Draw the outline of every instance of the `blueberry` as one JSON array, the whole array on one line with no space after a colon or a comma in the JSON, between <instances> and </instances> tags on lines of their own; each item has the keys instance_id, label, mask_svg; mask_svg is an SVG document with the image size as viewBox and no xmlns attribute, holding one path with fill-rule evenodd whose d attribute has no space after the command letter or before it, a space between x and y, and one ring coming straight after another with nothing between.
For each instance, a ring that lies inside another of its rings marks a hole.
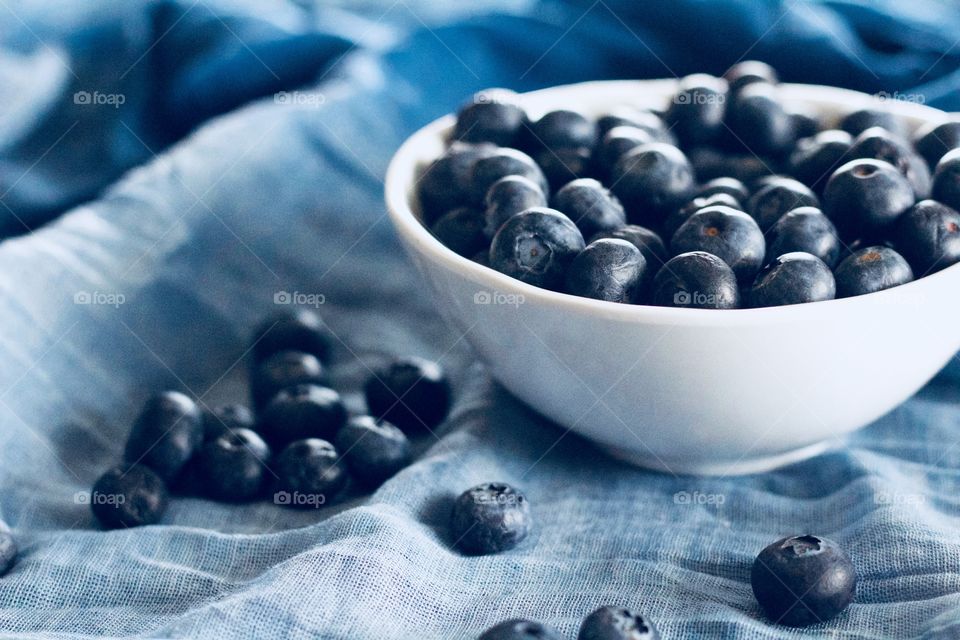
<instances>
[{"instance_id":1,"label":"blueberry","mask_svg":"<svg viewBox=\"0 0 960 640\"><path fill-rule=\"evenodd\" d=\"M664 237L672 238L681 225L694 214L702 209L715 205L723 205L739 210L743 210L742 203L727 193L716 193L705 197L695 197L683 206L670 214L664 221L662 226Z\"/></svg>"},{"instance_id":2,"label":"blueberry","mask_svg":"<svg viewBox=\"0 0 960 640\"><path fill-rule=\"evenodd\" d=\"M425 167L417 180L417 191L424 224L429 227L438 218L449 210L471 203L473 167L480 158L488 156L495 152L496 147L488 144L473 145L458 142L451 145L445 154Z\"/></svg>"},{"instance_id":3,"label":"blueberry","mask_svg":"<svg viewBox=\"0 0 960 640\"><path fill-rule=\"evenodd\" d=\"M744 183L737 179L732 177L719 177L708 181L701 185L696 193L696 197L707 198L714 195L721 194L726 194L737 201L742 203L746 202L750 194Z\"/></svg>"},{"instance_id":4,"label":"blueberry","mask_svg":"<svg viewBox=\"0 0 960 640\"><path fill-rule=\"evenodd\" d=\"M837 130L825 130L812 137L800 139L790 157L788 162L789 170L792 176L816 192L821 192L827 181L837 167L847 161L847 154L853 142L851 135L845 131Z\"/></svg>"},{"instance_id":5,"label":"blueberry","mask_svg":"<svg viewBox=\"0 0 960 640\"><path fill-rule=\"evenodd\" d=\"M17 557L18 551L18 546L14 537L9 531L2 531L0 534L0 576L5 575L13 566Z\"/></svg>"},{"instance_id":6,"label":"blueberry","mask_svg":"<svg viewBox=\"0 0 960 640\"><path fill-rule=\"evenodd\" d=\"M272 467L276 473L274 503L297 508L316 508L332 501L345 485L347 480L347 472L345 464L332 444L316 437L291 442L274 459Z\"/></svg>"},{"instance_id":7,"label":"blueberry","mask_svg":"<svg viewBox=\"0 0 960 640\"><path fill-rule=\"evenodd\" d=\"M560 640L560 636L554 631L538 622L518 619L513 619L502 622L488 629L477 640Z\"/></svg>"},{"instance_id":8,"label":"blueberry","mask_svg":"<svg viewBox=\"0 0 960 640\"><path fill-rule=\"evenodd\" d=\"M697 177L701 181L706 181L721 177L732 177L748 184L759 177L773 173L771 162L748 153L725 153L711 147L697 147L689 151L689 158Z\"/></svg>"},{"instance_id":9,"label":"blueberry","mask_svg":"<svg viewBox=\"0 0 960 640\"><path fill-rule=\"evenodd\" d=\"M775 259L759 273L748 294L748 302L751 307L766 307L797 304L835 299L836 285L833 274L828 266L816 256L803 252L793 252L781 255Z\"/></svg>"},{"instance_id":10,"label":"blueberry","mask_svg":"<svg viewBox=\"0 0 960 640\"><path fill-rule=\"evenodd\" d=\"M676 254L697 251L705 251L722 259L732 268L740 282L750 282L763 264L766 249L764 235L755 221L746 213L721 205L712 205L693 214L677 231L670 242L672 251Z\"/></svg>"},{"instance_id":11,"label":"blueberry","mask_svg":"<svg viewBox=\"0 0 960 640\"><path fill-rule=\"evenodd\" d=\"M239 429L252 429L255 425L255 419L252 413L246 406L238 404L224 404L216 407L209 411L205 411L203 415L204 433L204 441L214 440L224 434Z\"/></svg>"},{"instance_id":12,"label":"blueberry","mask_svg":"<svg viewBox=\"0 0 960 640\"><path fill-rule=\"evenodd\" d=\"M336 447L345 458L354 477L368 487L377 487L409 464L412 459L411 445L405 434L398 428L388 422L377 422L372 416L359 416L352 419L340 430L335 441Z\"/></svg>"},{"instance_id":13,"label":"blueberry","mask_svg":"<svg viewBox=\"0 0 960 640\"><path fill-rule=\"evenodd\" d=\"M649 143L635 148L620 158L616 163L612 172L613 191L625 206L631 222L648 226L656 226L671 212L690 199L695 188L693 169L688 159L678 148L662 143Z\"/></svg>"},{"instance_id":14,"label":"blueberry","mask_svg":"<svg viewBox=\"0 0 960 640\"><path fill-rule=\"evenodd\" d=\"M645 130L631 126L619 126L611 129L603 136L596 149L594 160L600 173L606 176L610 174L619 159L628 152L637 147L654 141L653 137Z\"/></svg>"},{"instance_id":15,"label":"blueberry","mask_svg":"<svg viewBox=\"0 0 960 640\"><path fill-rule=\"evenodd\" d=\"M890 227L902 213L914 203L914 192L908 181L895 167L883 161L870 159L856 159L842 165L829 179L823 192L823 210L831 219L841 233L851 237L858 232L869 236L881 233Z\"/></svg>"},{"instance_id":16,"label":"blueberry","mask_svg":"<svg viewBox=\"0 0 960 640\"><path fill-rule=\"evenodd\" d=\"M592 151L591 147L563 147L565 148L542 150L534 153L534 158L546 177L550 188L555 190L572 180L589 177L593 170Z\"/></svg>"},{"instance_id":17,"label":"blueberry","mask_svg":"<svg viewBox=\"0 0 960 640\"><path fill-rule=\"evenodd\" d=\"M651 277L654 271L666 262L670 256L668 251L662 239L656 232L638 225L627 225L617 229L599 232L590 238L591 243L599 239L608 238L625 240L637 247L643 255L647 263L646 273Z\"/></svg>"},{"instance_id":18,"label":"blueberry","mask_svg":"<svg viewBox=\"0 0 960 640\"><path fill-rule=\"evenodd\" d=\"M626 126L640 129L650 136L651 141L676 145L676 139L664 121L656 114L648 110L640 110L622 106L599 118L597 122L598 138L602 139L612 130L617 127Z\"/></svg>"},{"instance_id":19,"label":"blueberry","mask_svg":"<svg viewBox=\"0 0 960 640\"><path fill-rule=\"evenodd\" d=\"M653 623L640 614L625 607L604 606L596 610L586 617L581 626L576 640L659 640L660 636Z\"/></svg>"},{"instance_id":20,"label":"blueberry","mask_svg":"<svg viewBox=\"0 0 960 640\"><path fill-rule=\"evenodd\" d=\"M175 391L167 391L153 396L147 401L133 426L125 448L126 462L142 464L149 467L167 482L172 482L186 463L201 445L204 437L204 429L201 411L193 401L183 394Z\"/></svg>"},{"instance_id":21,"label":"blueberry","mask_svg":"<svg viewBox=\"0 0 960 640\"><path fill-rule=\"evenodd\" d=\"M945 154L937 164L935 169L933 181L933 198L955 209L960 208L960 149L956 149Z\"/></svg>"},{"instance_id":22,"label":"blueberry","mask_svg":"<svg viewBox=\"0 0 960 640\"><path fill-rule=\"evenodd\" d=\"M406 357L394 360L385 367L377 369L365 383L364 390L367 406L371 415L378 419L388 421L408 433L431 430L445 419L450 408L451 392L449 381L439 364L418 357Z\"/></svg>"},{"instance_id":23,"label":"blueberry","mask_svg":"<svg viewBox=\"0 0 960 640\"><path fill-rule=\"evenodd\" d=\"M469 207L460 207L449 212L440 217L430 228L431 232L447 247L461 256L469 257L487 248L489 241L484 231L485 223L485 217L482 211Z\"/></svg>"},{"instance_id":24,"label":"blueberry","mask_svg":"<svg viewBox=\"0 0 960 640\"><path fill-rule=\"evenodd\" d=\"M452 516L452 531L456 545L466 553L479 555L496 553L512 549L525 539L532 528L532 522L529 504L524 495L516 489L506 483L490 482L473 487L460 495L454 504Z\"/></svg>"},{"instance_id":25,"label":"blueberry","mask_svg":"<svg viewBox=\"0 0 960 640\"><path fill-rule=\"evenodd\" d=\"M857 136L847 154L849 159L864 158L871 158L885 161L897 168L909 181L918 199L930 197L931 181L930 171L925 161L909 147L907 143L881 127L874 127L864 131Z\"/></svg>"},{"instance_id":26,"label":"blueberry","mask_svg":"<svg viewBox=\"0 0 960 640\"><path fill-rule=\"evenodd\" d=\"M949 121L940 123L930 123L917 130L913 140L915 148L926 161L929 167L935 167L941 158L949 151L960 146L960 121Z\"/></svg>"},{"instance_id":27,"label":"blueberry","mask_svg":"<svg viewBox=\"0 0 960 640\"><path fill-rule=\"evenodd\" d=\"M666 122L670 125L682 144L689 146L709 143L716 139L723 129L727 88L726 83L719 79L706 74L693 74L680 79L678 89L666 114Z\"/></svg>"},{"instance_id":28,"label":"blueberry","mask_svg":"<svg viewBox=\"0 0 960 640\"><path fill-rule=\"evenodd\" d=\"M597 180L589 178L570 181L553 195L551 204L552 208L562 212L576 224L585 238L601 231L607 231L626 226L626 216L623 207L617 198Z\"/></svg>"},{"instance_id":29,"label":"blueberry","mask_svg":"<svg viewBox=\"0 0 960 640\"><path fill-rule=\"evenodd\" d=\"M841 247L836 228L830 220L816 207L798 207L781 217L768 233L767 257L774 257L793 252L804 252L814 255L831 268L835 265L840 255Z\"/></svg>"},{"instance_id":30,"label":"blueberry","mask_svg":"<svg viewBox=\"0 0 960 640\"><path fill-rule=\"evenodd\" d=\"M510 146L515 143L526 119L525 110L520 106L517 94L510 90L494 88L478 92L459 110L453 134L454 139L472 143L487 142L502 146Z\"/></svg>"},{"instance_id":31,"label":"blueberry","mask_svg":"<svg viewBox=\"0 0 960 640\"><path fill-rule=\"evenodd\" d=\"M298 351L310 354L325 362L330 358L332 335L318 314L311 310L301 308L291 312L285 312L271 316L258 326L251 341L254 362L258 363L281 351Z\"/></svg>"},{"instance_id":32,"label":"blueberry","mask_svg":"<svg viewBox=\"0 0 960 640\"><path fill-rule=\"evenodd\" d=\"M549 289L558 290L562 287L567 269L574 258L585 246L583 236L577 227L568 217L557 211L546 208L533 208L516 215L503 224L493 239L490 250L490 263L492 268L529 284Z\"/></svg>"},{"instance_id":33,"label":"blueberry","mask_svg":"<svg viewBox=\"0 0 960 640\"><path fill-rule=\"evenodd\" d=\"M794 122L795 137L799 138L803 138L815 136L821 129L821 124L818 117L814 112L800 109L792 108L789 113Z\"/></svg>"},{"instance_id":34,"label":"blueberry","mask_svg":"<svg viewBox=\"0 0 960 640\"><path fill-rule=\"evenodd\" d=\"M900 218L896 231L896 246L899 251L909 262L914 272L922 276L943 269L960 261L960 214L955 209L934 200L924 200L915 204Z\"/></svg>"},{"instance_id":35,"label":"blueberry","mask_svg":"<svg viewBox=\"0 0 960 640\"><path fill-rule=\"evenodd\" d=\"M198 467L204 492L208 496L217 500L233 502L247 501L258 496L263 485L265 462L270 458L270 449L260 436L250 429L239 428L205 444L199 454Z\"/></svg>"},{"instance_id":36,"label":"blueberry","mask_svg":"<svg viewBox=\"0 0 960 640\"><path fill-rule=\"evenodd\" d=\"M278 393L283 389L297 385L306 384L324 385L326 378L326 373L324 367L316 357L311 354L297 351L281 351L271 356L258 365L253 371L251 379L251 393L254 405L258 409L263 407Z\"/></svg>"},{"instance_id":37,"label":"blueberry","mask_svg":"<svg viewBox=\"0 0 960 640\"><path fill-rule=\"evenodd\" d=\"M726 113L726 123L737 143L748 151L761 156L777 156L783 154L794 143L796 134L793 120L782 104L779 97L777 87L763 82L754 82L745 86L734 95Z\"/></svg>"},{"instance_id":38,"label":"blueberry","mask_svg":"<svg viewBox=\"0 0 960 640\"><path fill-rule=\"evenodd\" d=\"M556 110L547 113L530 125L528 131L531 150L572 148L583 147L592 149L596 141L597 135L597 127L594 121L577 112L569 110Z\"/></svg>"},{"instance_id":39,"label":"blueberry","mask_svg":"<svg viewBox=\"0 0 960 640\"><path fill-rule=\"evenodd\" d=\"M653 304L660 306L719 309L730 309L737 308L740 302L738 285L736 277L729 265L717 256L701 251L679 254L667 262L657 273L653 281Z\"/></svg>"},{"instance_id":40,"label":"blueberry","mask_svg":"<svg viewBox=\"0 0 960 640\"><path fill-rule=\"evenodd\" d=\"M488 237L492 238L505 221L513 216L527 209L547 206L547 199L540 185L522 176L508 176L499 180L490 187L485 197L485 232Z\"/></svg>"},{"instance_id":41,"label":"blueberry","mask_svg":"<svg viewBox=\"0 0 960 640\"><path fill-rule=\"evenodd\" d=\"M907 130L902 119L887 110L867 108L854 111L844 116L840 123L840 128L852 136L857 136L868 129L875 127L880 127L902 138L907 135Z\"/></svg>"},{"instance_id":42,"label":"blueberry","mask_svg":"<svg viewBox=\"0 0 960 640\"><path fill-rule=\"evenodd\" d=\"M769 618L776 623L798 627L825 622L840 614L854 599L857 581L856 571L850 559L834 541L811 535L782 538L762 550L754 562L751 574L752 589L757 600Z\"/></svg>"},{"instance_id":43,"label":"blueberry","mask_svg":"<svg viewBox=\"0 0 960 640\"><path fill-rule=\"evenodd\" d=\"M303 384L285 388L277 393L261 412L258 430L271 445L278 447L295 440L310 438L317 438L332 440L340 428L347 422L347 411L338 392L332 389L311 384Z\"/></svg>"},{"instance_id":44,"label":"blueberry","mask_svg":"<svg viewBox=\"0 0 960 640\"><path fill-rule=\"evenodd\" d=\"M516 149L500 148L488 155L479 159L474 163L471 178L471 184L472 202L477 206L481 206L490 187L501 178L512 175L519 175L529 179L539 186L544 194L549 194L549 187L544 173L531 157Z\"/></svg>"},{"instance_id":45,"label":"blueberry","mask_svg":"<svg viewBox=\"0 0 960 640\"><path fill-rule=\"evenodd\" d=\"M871 246L859 250L841 261L835 271L837 297L843 298L871 293L908 283L913 280L913 273L907 261L898 253L891 248L880 246Z\"/></svg>"},{"instance_id":46,"label":"blueberry","mask_svg":"<svg viewBox=\"0 0 960 640\"><path fill-rule=\"evenodd\" d=\"M748 210L764 232L768 231L785 213L799 207L819 207L819 199L810 189L800 182L791 178L783 177L776 177L766 181L764 186L752 195L747 204Z\"/></svg>"},{"instance_id":47,"label":"blueberry","mask_svg":"<svg viewBox=\"0 0 960 640\"><path fill-rule=\"evenodd\" d=\"M101 476L93 486L90 501L91 509L101 525L108 529L125 528L152 524L158 521L167 507L168 495L164 480L150 469L140 464L125 464L113 468Z\"/></svg>"},{"instance_id":48,"label":"blueberry","mask_svg":"<svg viewBox=\"0 0 960 640\"><path fill-rule=\"evenodd\" d=\"M771 66L763 62L754 60L748 60L737 63L731 67L724 73L723 78L728 82L731 92L735 92L751 84L758 83L776 84L778 80L776 72Z\"/></svg>"},{"instance_id":49,"label":"blueberry","mask_svg":"<svg viewBox=\"0 0 960 640\"><path fill-rule=\"evenodd\" d=\"M638 302L642 284L646 278L647 267L645 258L638 248L626 240L612 239L600 239L589 244L573 261L567 273L567 291L574 295L613 302L632 303Z\"/></svg>"}]
</instances>

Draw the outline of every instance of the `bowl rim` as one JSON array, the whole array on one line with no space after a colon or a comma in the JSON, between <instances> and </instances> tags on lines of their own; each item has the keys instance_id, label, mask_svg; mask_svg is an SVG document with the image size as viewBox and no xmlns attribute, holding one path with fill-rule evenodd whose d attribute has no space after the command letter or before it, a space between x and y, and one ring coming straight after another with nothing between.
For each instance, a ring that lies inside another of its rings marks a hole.
<instances>
[{"instance_id":1,"label":"bowl rim","mask_svg":"<svg viewBox=\"0 0 960 640\"><path fill-rule=\"evenodd\" d=\"M454 114L448 114L422 127L403 142L388 165L385 182L385 203L394 227L410 247L496 293L510 293L523 296L524 303L535 302L620 321L649 324L721 326L790 323L800 322L837 311L846 306L875 304L884 306L908 303L910 299L922 300L925 292L954 274L960 274L960 262L896 287L864 295L810 303L770 307L721 310L656 306L647 304L629 304L598 300L546 289L523 282L458 254L441 243L418 218L412 207L412 187L422 162L417 151L425 144L442 142L456 120ZM884 100L861 92L823 85L780 83L786 101L842 113L873 106L888 110L918 126L931 122L949 120L949 114L926 105L898 100ZM589 95L623 93L623 101L607 105L611 108L630 105L629 95L639 88L668 97L679 81L672 79L592 81L556 86L520 94L520 99L530 104L543 103L556 93L582 91Z\"/></svg>"}]
</instances>

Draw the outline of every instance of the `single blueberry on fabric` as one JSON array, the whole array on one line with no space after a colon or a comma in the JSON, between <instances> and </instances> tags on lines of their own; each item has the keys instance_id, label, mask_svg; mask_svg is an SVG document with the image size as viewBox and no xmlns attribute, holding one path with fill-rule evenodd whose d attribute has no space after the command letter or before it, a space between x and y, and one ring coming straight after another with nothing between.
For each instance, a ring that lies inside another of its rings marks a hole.
<instances>
[{"instance_id":1,"label":"single blueberry on fabric","mask_svg":"<svg viewBox=\"0 0 960 640\"><path fill-rule=\"evenodd\" d=\"M291 442L274 459L271 466L276 475L275 482L274 504L301 509L315 509L331 503L347 483L347 468L333 444L315 437Z\"/></svg>"},{"instance_id":2,"label":"single blueberry on fabric","mask_svg":"<svg viewBox=\"0 0 960 640\"><path fill-rule=\"evenodd\" d=\"M681 254L672 258L659 270L654 278L652 288L652 305L663 306L714 309L734 309L740 305L740 296L736 275L728 264L715 255L700 250Z\"/></svg>"},{"instance_id":3,"label":"single blueberry on fabric","mask_svg":"<svg viewBox=\"0 0 960 640\"><path fill-rule=\"evenodd\" d=\"M571 181L554 193L550 206L569 217L577 226L585 238L602 231L617 229L626 225L626 214L619 200L597 180L590 178L584 178Z\"/></svg>"},{"instance_id":4,"label":"single blueberry on fabric","mask_svg":"<svg viewBox=\"0 0 960 640\"><path fill-rule=\"evenodd\" d=\"M514 548L527 537L533 526L529 503L522 493L506 483L492 482L475 486L462 493L456 500L452 511L451 532L455 546L468 554L481 555L497 553Z\"/></svg>"},{"instance_id":5,"label":"single blueberry on fabric","mask_svg":"<svg viewBox=\"0 0 960 640\"><path fill-rule=\"evenodd\" d=\"M332 346L333 337L319 315L311 309L300 308L294 311L273 315L262 322L254 332L251 342L254 361L258 363L277 353L284 351L295 351L311 354L324 363L329 359Z\"/></svg>"},{"instance_id":6,"label":"single blueberry on fabric","mask_svg":"<svg viewBox=\"0 0 960 640\"><path fill-rule=\"evenodd\" d=\"M477 640L561 640L560 636L555 632L539 622L518 619L503 621L492 627L479 636Z\"/></svg>"},{"instance_id":7,"label":"single blueberry on fabric","mask_svg":"<svg viewBox=\"0 0 960 640\"><path fill-rule=\"evenodd\" d=\"M422 221L428 226L433 224L440 216L455 208L472 204L472 186L473 168L478 160L493 153L497 147L491 144L469 144L455 141L443 155L423 168L417 181L417 194L421 212Z\"/></svg>"},{"instance_id":8,"label":"single blueberry on fabric","mask_svg":"<svg viewBox=\"0 0 960 640\"><path fill-rule=\"evenodd\" d=\"M161 518L168 505L168 495L167 488L162 478L146 466L139 464L122 464L107 471L94 483L90 497L90 504L93 513L102 526L108 529L126 528L154 524Z\"/></svg>"},{"instance_id":9,"label":"single blueberry on fabric","mask_svg":"<svg viewBox=\"0 0 960 640\"><path fill-rule=\"evenodd\" d=\"M960 261L960 213L953 208L935 200L922 200L912 207L899 219L895 237L895 244L900 253L906 258L915 274L920 277L943 269Z\"/></svg>"},{"instance_id":10,"label":"single blueberry on fabric","mask_svg":"<svg viewBox=\"0 0 960 640\"><path fill-rule=\"evenodd\" d=\"M128 438L124 455L127 462L147 465L168 483L174 481L183 467L203 442L204 430L202 413L194 401L185 395L175 391L166 391L153 396L148 400L134 424Z\"/></svg>"},{"instance_id":11,"label":"single blueberry on fabric","mask_svg":"<svg viewBox=\"0 0 960 640\"><path fill-rule=\"evenodd\" d=\"M490 250L490 264L492 268L529 284L548 289L558 290L562 288L567 269L575 257L585 246L583 236L575 224L563 213L547 208L534 208L513 216L499 229L492 242Z\"/></svg>"},{"instance_id":12,"label":"single blueberry on fabric","mask_svg":"<svg viewBox=\"0 0 960 640\"><path fill-rule=\"evenodd\" d=\"M671 126L681 143L691 146L710 143L717 139L723 130L727 89L726 82L707 74L692 74L681 79L677 91L665 116L666 123Z\"/></svg>"},{"instance_id":13,"label":"single blueberry on fabric","mask_svg":"<svg viewBox=\"0 0 960 640\"><path fill-rule=\"evenodd\" d=\"M392 361L385 366L375 369L364 385L364 393L368 409L372 416L397 426L406 433L421 433L433 430L446 418L451 402L451 386L444 370L438 363L417 357L402 357Z\"/></svg>"},{"instance_id":14,"label":"single blueberry on fabric","mask_svg":"<svg viewBox=\"0 0 960 640\"><path fill-rule=\"evenodd\" d=\"M654 227L658 226L669 213L690 199L695 189L695 180L692 165L681 150L668 144L655 142L639 146L626 153L616 163L611 173L611 185L614 192L626 208L629 222Z\"/></svg>"},{"instance_id":15,"label":"single blueberry on fabric","mask_svg":"<svg viewBox=\"0 0 960 640\"><path fill-rule=\"evenodd\" d=\"M539 165L528 155L518 149L508 148L499 148L476 160L473 166L470 181L471 185L470 192L471 203L477 206L483 206L487 192L494 183L507 176L516 175L526 177L538 185L544 194L548 194L550 190L547 179Z\"/></svg>"},{"instance_id":16,"label":"single blueberry on fabric","mask_svg":"<svg viewBox=\"0 0 960 640\"><path fill-rule=\"evenodd\" d=\"M326 369L316 356L304 352L287 350L275 353L257 365L252 372L250 388L254 405L259 411L277 394L284 389L298 385L323 385L326 381Z\"/></svg>"},{"instance_id":17,"label":"single blueberry on fabric","mask_svg":"<svg viewBox=\"0 0 960 640\"><path fill-rule=\"evenodd\" d=\"M300 384L282 390L269 402L261 413L257 428L260 434L274 447L280 447L292 441L313 438L332 440L347 420L347 410L338 392L330 388L311 384Z\"/></svg>"},{"instance_id":18,"label":"single blueberry on fabric","mask_svg":"<svg viewBox=\"0 0 960 640\"><path fill-rule=\"evenodd\" d=\"M791 154L787 163L790 175L817 193L821 193L829 178L837 168L849 160L847 153L854 142L850 133L840 130L824 130L814 136L800 139Z\"/></svg>"},{"instance_id":19,"label":"single blueberry on fabric","mask_svg":"<svg viewBox=\"0 0 960 640\"><path fill-rule=\"evenodd\" d=\"M913 143L917 151L926 161L929 167L935 167L944 155L953 149L960 147L960 121L951 121L944 122L931 122L920 127L914 135Z\"/></svg>"},{"instance_id":20,"label":"single blueberry on fabric","mask_svg":"<svg viewBox=\"0 0 960 640\"><path fill-rule=\"evenodd\" d=\"M241 502L250 500L260 495L265 473L264 466L270 458L270 448L256 432L245 428L240 428L224 434L212 441L206 443L200 451L198 463L202 479L202 486L206 495L217 500L229 502Z\"/></svg>"},{"instance_id":21,"label":"single blueberry on fabric","mask_svg":"<svg viewBox=\"0 0 960 640\"><path fill-rule=\"evenodd\" d=\"M215 406L212 410L203 411L204 441L211 441L226 433L239 429L253 429L256 421L252 412L244 405L233 403Z\"/></svg>"},{"instance_id":22,"label":"single blueberry on fabric","mask_svg":"<svg viewBox=\"0 0 960 640\"><path fill-rule=\"evenodd\" d=\"M604 606L596 610L587 616L582 623L577 636L577 640L660 640L660 635L654 624L641 614L626 607Z\"/></svg>"},{"instance_id":23,"label":"single blueberry on fabric","mask_svg":"<svg viewBox=\"0 0 960 640\"><path fill-rule=\"evenodd\" d=\"M764 262L766 246L763 233L755 220L745 213L722 205L713 205L700 210L683 223L674 235L670 243L672 251L676 254L698 251L704 251L722 259L732 268L740 282L751 282Z\"/></svg>"},{"instance_id":24,"label":"single blueberry on fabric","mask_svg":"<svg viewBox=\"0 0 960 640\"><path fill-rule=\"evenodd\" d=\"M829 267L834 267L840 257L841 247L837 230L831 221L816 207L801 207L788 212L779 219L768 232L767 258L772 259L787 253L800 251L814 255L821 260Z\"/></svg>"},{"instance_id":25,"label":"single blueberry on fabric","mask_svg":"<svg viewBox=\"0 0 960 640\"><path fill-rule=\"evenodd\" d=\"M907 179L913 189L917 199L929 198L931 187L931 178L930 169L926 163L909 145L905 140L880 127L872 127L862 132L856 137L847 153L848 159L869 158L885 161L899 170Z\"/></svg>"},{"instance_id":26,"label":"single blueberry on fabric","mask_svg":"<svg viewBox=\"0 0 960 640\"><path fill-rule=\"evenodd\" d=\"M484 211L470 207L461 207L450 211L439 218L430 229L436 238L453 251L464 257L470 257L487 248L489 240L484 230L485 224Z\"/></svg>"},{"instance_id":27,"label":"single blueberry on fabric","mask_svg":"<svg viewBox=\"0 0 960 640\"><path fill-rule=\"evenodd\" d=\"M814 302L833 299L836 294L836 285L834 276L829 267L816 256L802 252L792 252L777 257L759 273L748 294L749 307L766 307Z\"/></svg>"},{"instance_id":28,"label":"single blueberry on fabric","mask_svg":"<svg viewBox=\"0 0 960 640\"><path fill-rule=\"evenodd\" d=\"M336 449L345 457L353 477L366 486L372 488L377 487L409 464L412 459L411 443L401 429L385 421L377 421L371 416L358 416L351 419L338 433L335 442Z\"/></svg>"},{"instance_id":29,"label":"single blueberry on fabric","mask_svg":"<svg viewBox=\"0 0 960 640\"><path fill-rule=\"evenodd\" d=\"M867 294L898 286L912 281L914 276L910 265L901 255L891 248L883 246L869 246L858 250L840 262L835 271L837 297L841 298Z\"/></svg>"},{"instance_id":30,"label":"single blueberry on fabric","mask_svg":"<svg viewBox=\"0 0 960 640\"><path fill-rule=\"evenodd\" d=\"M12 533L8 531L0 531L0 577L9 572L14 565L16 561L18 553L18 547L16 539Z\"/></svg>"},{"instance_id":31,"label":"single blueberry on fabric","mask_svg":"<svg viewBox=\"0 0 960 640\"><path fill-rule=\"evenodd\" d=\"M459 110L453 136L455 140L473 143L487 142L500 146L513 146L526 120L526 114L519 101L519 96L512 90L497 88L483 90L475 94Z\"/></svg>"},{"instance_id":32,"label":"single blueberry on fabric","mask_svg":"<svg viewBox=\"0 0 960 640\"><path fill-rule=\"evenodd\" d=\"M856 159L848 162L837 169L826 184L823 195L823 211L834 223L840 232L848 237L858 234L872 235L884 233L915 201L914 191L908 180L894 167L885 161L870 159Z\"/></svg>"},{"instance_id":33,"label":"single blueberry on fabric","mask_svg":"<svg viewBox=\"0 0 960 640\"><path fill-rule=\"evenodd\" d=\"M834 542L825 538L811 535L802 535L778 540L761 551L754 562L751 573L751 584L756 599L772 622L797 627L826 622L843 612L856 596L857 572L849 556Z\"/></svg>"},{"instance_id":34,"label":"single blueberry on fabric","mask_svg":"<svg viewBox=\"0 0 960 640\"><path fill-rule=\"evenodd\" d=\"M485 197L485 220L484 233L488 238L492 238L503 224L513 216L525 210L536 207L545 207L547 203L547 198L540 185L523 176L507 176L494 183L489 189Z\"/></svg>"},{"instance_id":35,"label":"single blueberry on fabric","mask_svg":"<svg viewBox=\"0 0 960 640\"><path fill-rule=\"evenodd\" d=\"M746 209L757 222L763 232L767 232L786 213L799 207L819 207L819 200L812 190L800 182L791 178L783 177L774 177L769 180L749 198Z\"/></svg>"},{"instance_id":36,"label":"single blueberry on fabric","mask_svg":"<svg viewBox=\"0 0 960 640\"><path fill-rule=\"evenodd\" d=\"M567 273L566 291L574 295L600 300L623 303L634 303L639 301L642 283L646 280L647 266L646 259L637 247L625 240L615 239L599 239L586 246L573 260Z\"/></svg>"}]
</instances>

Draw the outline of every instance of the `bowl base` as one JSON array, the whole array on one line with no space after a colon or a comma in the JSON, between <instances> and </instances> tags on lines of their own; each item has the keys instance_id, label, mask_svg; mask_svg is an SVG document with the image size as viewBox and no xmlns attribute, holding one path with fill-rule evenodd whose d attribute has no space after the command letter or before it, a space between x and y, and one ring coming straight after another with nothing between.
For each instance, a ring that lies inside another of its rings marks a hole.
<instances>
[{"instance_id":1,"label":"bowl base","mask_svg":"<svg viewBox=\"0 0 960 640\"><path fill-rule=\"evenodd\" d=\"M717 476L739 476L765 472L819 455L832 447L834 441L822 441L783 453L772 455L751 457L725 462L720 461L700 462L673 462L667 463L657 457L619 448L601 445L602 449L619 460L648 469L674 475Z\"/></svg>"}]
</instances>

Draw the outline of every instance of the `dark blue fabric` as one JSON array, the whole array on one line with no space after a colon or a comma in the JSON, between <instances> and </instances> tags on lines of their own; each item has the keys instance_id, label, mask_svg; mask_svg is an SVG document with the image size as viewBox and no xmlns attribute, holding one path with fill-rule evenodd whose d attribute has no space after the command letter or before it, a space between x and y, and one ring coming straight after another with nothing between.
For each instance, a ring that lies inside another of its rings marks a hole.
<instances>
[{"instance_id":1,"label":"dark blue fabric","mask_svg":"<svg viewBox=\"0 0 960 640\"><path fill-rule=\"evenodd\" d=\"M463 339L442 325L383 214L382 179L389 157L405 137L482 87L496 85L522 90L589 79L667 77L698 71L720 72L740 58L761 58L777 66L784 80L842 85L868 92L909 93L945 110L959 110L960 13L948 2L575 1L444 3L378 0L342 6L302 1L23 0L0 4L0 233L10 237L0 245L0 512L22 543L21 561L0 583L0 631L8 637L124 636L191 637L469 638L505 617L543 619L573 639L582 616L605 602L636 606L658 621L665 637L846 637L937 638L960 634L956 488L960 482L958 390L947 376L831 454L776 472L745 478L692 479L647 472L616 463L529 412L490 382ZM180 387L209 405L244 396L246 336L282 291L324 294L323 313L337 337L332 376L354 410L363 410L359 389L371 368L397 352L437 358L451 370L458 394L451 420L411 466L370 498L352 490L344 503L319 512L295 512L269 504L230 506L178 498L158 527L108 533L97 531L84 497L95 478L118 458L132 418L150 391ZM843 617L827 625L793 632L766 624L749 590L749 566L758 550L781 535L809 530L834 538L852 553L863 579L856 602ZM490 478L516 483L530 496L538 526L533 539L514 551L490 558L465 558L451 551L445 527L450 495Z\"/></svg>"}]
</instances>

